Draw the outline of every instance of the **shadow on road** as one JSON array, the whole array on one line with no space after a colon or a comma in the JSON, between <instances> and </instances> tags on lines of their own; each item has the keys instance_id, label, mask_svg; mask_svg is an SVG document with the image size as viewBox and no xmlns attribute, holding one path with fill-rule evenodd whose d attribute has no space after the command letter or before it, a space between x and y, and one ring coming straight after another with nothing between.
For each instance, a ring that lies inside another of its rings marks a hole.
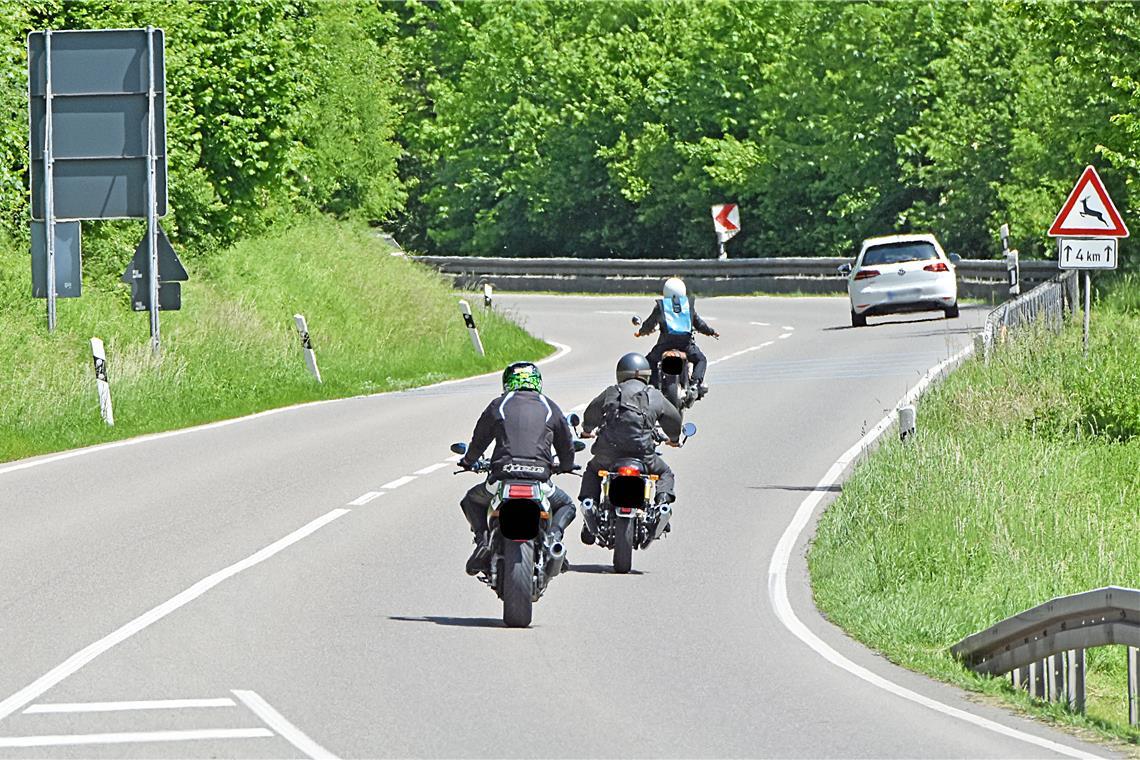
<instances>
[{"instance_id":1,"label":"shadow on road","mask_svg":"<svg viewBox=\"0 0 1140 760\"><path fill-rule=\"evenodd\" d=\"M575 562L571 567L570 572L592 574L614 574L612 565L606 564L582 564ZM634 569L627 574L632 575L640 575L645 574L638 570Z\"/></svg>"},{"instance_id":2,"label":"shadow on road","mask_svg":"<svg viewBox=\"0 0 1140 760\"><path fill-rule=\"evenodd\" d=\"M803 492L821 491L839 493L842 489L841 485L836 484L827 486L821 488L816 486L799 486L777 485L748 486L752 490L779 490Z\"/></svg>"},{"instance_id":3,"label":"shadow on road","mask_svg":"<svg viewBox=\"0 0 1140 760\"><path fill-rule=\"evenodd\" d=\"M444 626L467 627L492 627L503 628L504 624L501 618L469 618L438 616L422 616L418 617L400 616L389 616L390 620L405 622L425 622Z\"/></svg>"},{"instance_id":4,"label":"shadow on road","mask_svg":"<svg viewBox=\"0 0 1140 760\"><path fill-rule=\"evenodd\" d=\"M895 319L883 321L870 322L864 327L856 328L848 324L822 328L825 331L853 330L854 329L867 329L891 325L906 324L916 324L926 322L942 322L947 320L943 315L919 319ZM874 316L869 319L876 319ZM908 334L909 337L914 334Z\"/></svg>"}]
</instances>

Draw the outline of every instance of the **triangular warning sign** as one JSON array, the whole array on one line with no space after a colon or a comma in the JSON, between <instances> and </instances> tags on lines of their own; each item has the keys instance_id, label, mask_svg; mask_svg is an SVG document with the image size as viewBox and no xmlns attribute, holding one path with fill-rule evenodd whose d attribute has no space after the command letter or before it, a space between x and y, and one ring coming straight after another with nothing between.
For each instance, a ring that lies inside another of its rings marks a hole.
<instances>
[{"instance_id":1,"label":"triangular warning sign","mask_svg":"<svg viewBox=\"0 0 1140 760\"><path fill-rule=\"evenodd\" d=\"M1125 238L1129 236L1129 232L1114 204L1108 195L1099 176L1092 165L1086 167L1047 233L1051 237L1080 236Z\"/></svg>"}]
</instances>

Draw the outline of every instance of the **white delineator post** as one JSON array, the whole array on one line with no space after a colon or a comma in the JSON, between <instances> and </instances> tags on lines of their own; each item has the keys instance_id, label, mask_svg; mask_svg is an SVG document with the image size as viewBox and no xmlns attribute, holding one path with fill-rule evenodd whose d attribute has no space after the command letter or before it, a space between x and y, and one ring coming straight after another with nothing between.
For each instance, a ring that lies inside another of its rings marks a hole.
<instances>
[{"instance_id":1,"label":"white delineator post","mask_svg":"<svg viewBox=\"0 0 1140 760\"><path fill-rule=\"evenodd\" d=\"M469 305L466 300L459 300L460 310L469 333L474 348L480 357L485 356L485 352Z\"/></svg>"},{"instance_id":2,"label":"white delineator post","mask_svg":"<svg viewBox=\"0 0 1140 760\"><path fill-rule=\"evenodd\" d=\"M309 371L319 383L323 382L320 374L307 327L307 323L305 317L300 314L294 314L294 321L300 336L306 365Z\"/></svg>"},{"instance_id":3,"label":"white delineator post","mask_svg":"<svg viewBox=\"0 0 1140 760\"><path fill-rule=\"evenodd\" d=\"M900 440L904 442L914 437L916 433L916 406L909 405L898 408L899 430Z\"/></svg>"},{"instance_id":4,"label":"white delineator post","mask_svg":"<svg viewBox=\"0 0 1140 760\"><path fill-rule=\"evenodd\" d=\"M106 359L104 345L101 339L93 337L90 341L92 351L97 390L102 418L109 425L114 425L114 418L108 378L106 371Z\"/></svg>"},{"instance_id":5,"label":"white delineator post","mask_svg":"<svg viewBox=\"0 0 1140 760\"><path fill-rule=\"evenodd\" d=\"M483 287L484 299L484 308L491 308L493 296L493 286L489 283L485 283Z\"/></svg>"}]
</instances>

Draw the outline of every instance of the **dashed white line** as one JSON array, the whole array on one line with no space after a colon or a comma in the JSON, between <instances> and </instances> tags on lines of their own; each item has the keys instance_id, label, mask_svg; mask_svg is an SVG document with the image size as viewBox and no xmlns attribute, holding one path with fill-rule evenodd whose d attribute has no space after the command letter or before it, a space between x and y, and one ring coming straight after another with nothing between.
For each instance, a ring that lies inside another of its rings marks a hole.
<instances>
[{"instance_id":1,"label":"dashed white line","mask_svg":"<svg viewBox=\"0 0 1140 760\"><path fill-rule=\"evenodd\" d=\"M394 490L415 480L417 476L411 475L413 476L403 476L380 486L380 488L387 490Z\"/></svg>"},{"instance_id":2,"label":"dashed white line","mask_svg":"<svg viewBox=\"0 0 1140 760\"><path fill-rule=\"evenodd\" d=\"M448 467L453 463L450 461L444 461L423 468L414 472L413 474L419 476L426 475L446 467Z\"/></svg>"},{"instance_id":3,"label":"dashed white line","mask_svg":"<svg viewBox=\"0 0 1140 760\"><path fill-rule=\"evenodd\" d=\"M711 366L759 349L772 345L775 341L766 341L766 342L738 351L708 362L708 365Z\"/></svg>"},{"instance_id":4,"label":"dashed white line","mask_svg":"<svg viewBox=\"0 0 1140 760\"><path fill-rule=\"evenodd\" d=\"M771 326L770 323L765 322L754 321L750 322L751 325L760 326L765 326L763 327Z\"/></svg>"},{"instance_id":5,"label":"dashed white line","mask_svg":"<svg viewBox=\"0 0 1140 760\"><path fill-rule=\"evenodd\" d=\"M782 329L786 331L794 331L796 327L792 326L789 326L786 325L782 326Z\"/></svg>"},{"instance_id":6,"label":"dashed white line","mask_svg":"<svg viewBox=\"0 0 1140 760\"><path fill-rule=\"evenodd\" d=\"M777 337L779 338L777 339L786 339L790 337L791 337L792 333L783 333Z\"/></svg>"},{"instance_id":7,"label":"dashed white line","mask_svg":"<svg viewBox=\"0 0 1140 760\"><path fill-rule=\"evenodd\" d=\"M26 686L0 702L0 720L21 709L101 655L156 622L201 596L225 580L268 559L351 511L342 507L330 511L246 558L208 576L168 600L137 617L114 631L79 651Z\"/></svg>"},{"instance_id":8,"label":"dashed white line","mask_svg":"<svg viewBox=\"0 0 1140 760\"><path fill-rule=\"evenodd\" d=\"M0 737L0 748L16 748L135 743L148 742L171 742L195 740L206 740L274 737L273 732L263 728L241 728L237 729L208 729L86 734Z\"/></svg>"},{"instance_id":9,"label":"dashed white line","mask_svg":"<svg viewBox=\"0 0 1140 760\"><path fill-rule=\"evenodd\" d=\"M368 492L349 502L349 506L361 506L368 503L382 495L383 495L383 492Z\"/></svg>"},{"instance_id":10,"label":"dashed white line","mask_svg":"<svg viewBox=\"0 0 1140 760\"><path fill-rule=\"evenodd\" d=\"M176 699L74 703L43 703L31 705L24 710L24 714L67 713L82 713L172 709L224 707L233 707L236 703L230 698L204 698L200 699Z\"/></svg>"},{"instance_id":11,"label":"dashed white line","mask_svg":"<svg viewBox=\"0 0 1140 760\"><path fill-rule=\"evenodd\" d=\"M314 741L286 719L255 692L246 690L231 690L235 696L268 725L300 751L314 760L336 760L336 756Z\"/></svg>"}]
</instances>

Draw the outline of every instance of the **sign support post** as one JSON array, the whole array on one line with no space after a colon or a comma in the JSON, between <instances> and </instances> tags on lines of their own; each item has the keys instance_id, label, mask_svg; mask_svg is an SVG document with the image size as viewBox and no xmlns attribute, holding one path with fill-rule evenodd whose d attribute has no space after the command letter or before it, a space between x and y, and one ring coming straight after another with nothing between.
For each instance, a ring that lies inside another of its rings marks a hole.
<instances>
[{"instance_id":1,"label":"sign support post","mask_svg":"<svg viewBox=\"0 0 1140 760\"><path fill-rule=\"evenodd\" d=\"M154 27L148 25L146 29L147 39L148 82L147 103L147 247L150 264L149 269L150 319L152 351L157 356L160 352L159 291L158 250L156 238L157 234L155 116Z\"/></svg>"},{"instance_id":2,"label":"sign support post","mask_svg":"<svg viewBox=\"0 0 1140 760\"><path fill-rule=\"evenodd\" d=\"M1085 358L1088 358L1089 344L1091 305L1091 273L1086 269L1084 279L1085 299L1083 321L1083 353Z\"/></svg>"},{"instance_id":3,"label":"sign support post","mask_svg":"<svg viewBox=\"0 0 1140 760\"><path fill-rule=\"evenodd\" d=\"M52 111L53 113L51 30L46 30L44 38L45 66L44 179L45 205L44 212L47 273L46 292L48 331L54 332L56 325L56 317L55 226L54 191L53 181L54 163Z\"/></svg>"},{"instance_id":4,"label":"sign support post","mask_svg":"<svg viewBox=\"0 0 1140 760\"><path fill-rule=\"evenodd\" d=\"M727 260L727 253L725 247L725 243L740 231L739 206L733 202L725 204L718 204L711 207L711 211L718 243L718 260Z\"/></svg>"}]
</instances>

